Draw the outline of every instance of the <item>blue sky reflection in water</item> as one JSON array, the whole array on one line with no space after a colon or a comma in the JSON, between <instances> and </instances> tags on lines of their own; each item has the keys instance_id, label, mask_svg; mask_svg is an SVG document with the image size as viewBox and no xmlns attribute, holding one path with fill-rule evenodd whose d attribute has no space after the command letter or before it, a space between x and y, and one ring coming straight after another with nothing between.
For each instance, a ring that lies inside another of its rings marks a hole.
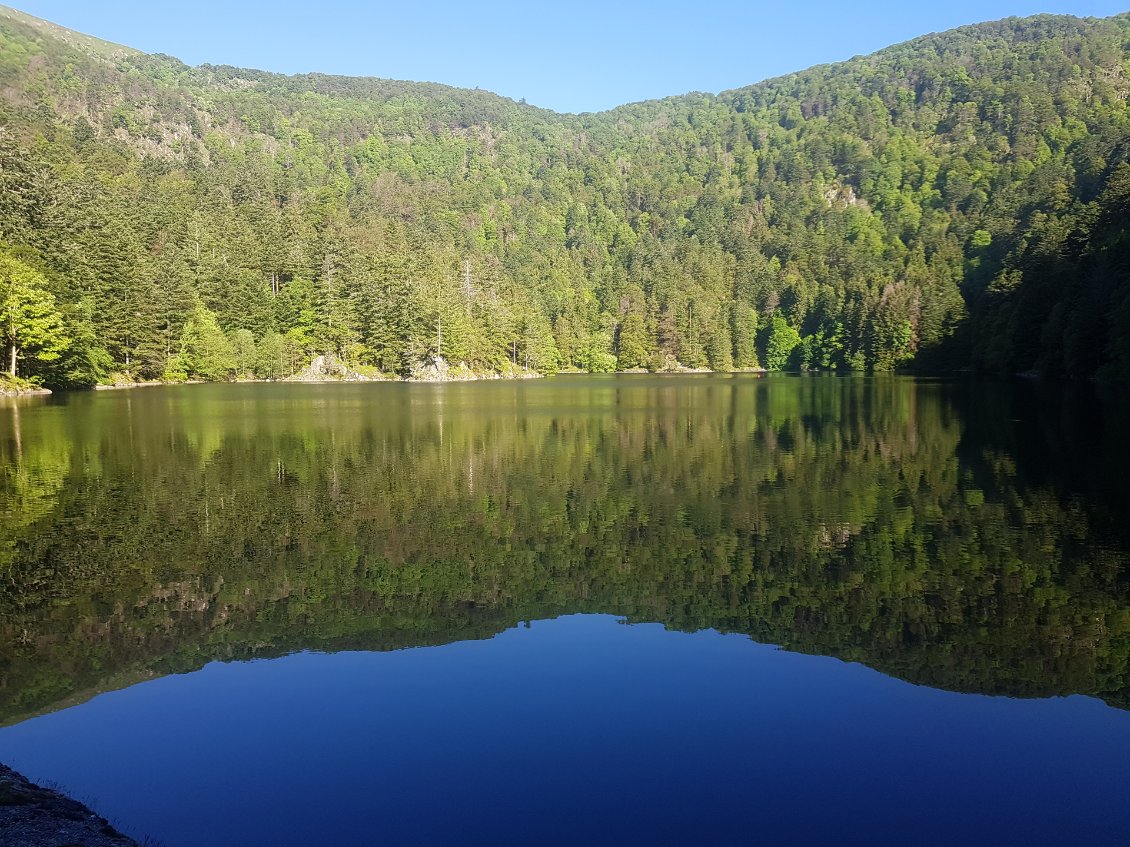
<instances>
[{"instance_id":1,"label":"blue sky reflection in water","mask_svg":"<svg viewBox=\"0 0 1130 847\"><path fill-rule=\"evenodd\" d=\"M1120 844L1130 830L1130 809L1122 802L1130 777L1130 714L1085 697L1025 700L954 693L916 686L841 660L785 652L738 635L671 633L658 624L626 625L610 615L574 615L508 630L491 639L388 652L302 653L279 659L209 665L197 672L154 680L0 731L0 758L36 778L53 778L137 835L152 834L168 845L435 843L844 843L918 843Z\"/></svg>"},{"instance_id":2,"label":"blue sky reflection in water","mask_svg":"<svg viewBox=\"0 0 1130 847\"><path fill-rule=\"evenodd\" d=\"M1125 412L1076 386L978 384L920 379L638 375L452 385L215 385L65 395L1 407L0 494L0 572L12 577L0 594L0 725L0 761L87 799L129 832L167 845L647 843L1126 844L1130 774L1130 548L1125 481L1130 470Z\"/></svg>"}]
</instances>

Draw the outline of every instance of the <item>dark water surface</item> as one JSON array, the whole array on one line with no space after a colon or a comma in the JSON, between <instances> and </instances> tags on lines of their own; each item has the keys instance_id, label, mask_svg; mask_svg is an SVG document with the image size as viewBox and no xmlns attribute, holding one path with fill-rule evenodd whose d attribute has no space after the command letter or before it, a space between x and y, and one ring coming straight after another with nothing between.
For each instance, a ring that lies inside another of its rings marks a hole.
<instances>
[{"instance_id":1,"label":"dark water surface","mask_svg":"<svg viewBox=\"0 0 1130 847\"><path fill-rule=\"evenodd\" d=\"M55 781L132 834L173 847L204 845L620 843L1130 844L1130 422L1123 405L1079 388L851 378L629 376L450 385L226 385L66 395L0 405L0 759L38 781Z\"/></svg>"}]
</instances>

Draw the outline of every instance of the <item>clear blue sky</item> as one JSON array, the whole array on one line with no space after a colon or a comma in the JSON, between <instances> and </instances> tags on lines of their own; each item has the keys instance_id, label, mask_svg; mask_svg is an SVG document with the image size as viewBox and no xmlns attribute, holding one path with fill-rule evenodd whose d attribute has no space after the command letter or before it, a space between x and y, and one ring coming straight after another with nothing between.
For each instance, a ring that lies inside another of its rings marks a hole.
<instances>
[{"instance_id":1,"label":"clear blue sky","mask_svg":"<svg viewBox=\"0 0 1130 847\"><path fill-rule=\"evenodd\" d=\"M15 0L19 9L71 28L149 52L168 53L192 65L209 62L291 73L310 71L439 82L466 87L479 87L559 111L596 111L629 102L694 91L719 92L821 63L841 60L927 33L985 20L1047 12L1105 16L1130 9L1130 0L963 0L876 2L809 0L626 3L586 0L539 5L538 0L360 2L340 0L184 0L174 3L121 0Z\"/></svg>"}]
</instances>

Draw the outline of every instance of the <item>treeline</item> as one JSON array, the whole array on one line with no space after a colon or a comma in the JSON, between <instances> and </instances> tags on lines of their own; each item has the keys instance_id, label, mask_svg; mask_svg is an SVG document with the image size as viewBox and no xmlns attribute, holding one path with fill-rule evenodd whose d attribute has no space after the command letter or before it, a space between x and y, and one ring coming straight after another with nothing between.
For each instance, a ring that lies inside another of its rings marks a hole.
<instances>
[{"instance_id":1,"label":"treeline","mask_svg":"<svg viewBox=\"0 0 1130 847\"><path fill-rule=\"evenodd\" d=\"M221 385L186 393L142 392L128 399L78 394L65 402L0 409L0 722L79 693L157 672L190 669L210 659L276 654L294 649L379 648L484 636L521 620L581 611L614 613L690 631L711 626L804 651L841 656L920 683L961 690L1027 696L1084 693L1130 708L1130 539L1125 522L1125 417L1077 398L1061 404L1026 385L1016 392L900 379L748 378L671 380L656 376L626 383L591 380L532 386L497 383L443 392L397 385L328 391L307 404L285 392L242 393ZM396 402L372 402L374 389Z\"/></svg>"},{"instance_id":2,"label":"treeline","mask_svg":"<svg viewBox=\"0 0 1130 847\"><path fill-rule=\"evenodd\" d=\"M436 354L476 369L777 368L884 370L905 366L1130 379L1130 308L1125 227L1130 169L1130 80L1125 73L1130 20L1042 16L967 27L716 96L688 95L580 116L554 114L483 92L411 83L201 67L68 36L9 11L0 14L0 235L4 254L42 276L38 289L52 296L66 343L25 342L19 373L54 384L84 384L117 376L216 379L247 372L269 377L328 352L356 366L400 374ZM201 331L216 343L199 352Z\"/></svg>"}]
</instances>

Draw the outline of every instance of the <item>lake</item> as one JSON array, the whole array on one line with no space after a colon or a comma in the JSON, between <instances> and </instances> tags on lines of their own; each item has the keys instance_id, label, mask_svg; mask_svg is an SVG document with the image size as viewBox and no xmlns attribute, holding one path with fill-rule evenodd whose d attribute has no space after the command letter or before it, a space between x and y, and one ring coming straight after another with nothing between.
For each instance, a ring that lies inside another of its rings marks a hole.
<instances>
[{"instance_id":1,"label":"lake","mask_svg":"<svg viewBox=\"0 0 1130 847\"><path fill-rule=\"evenodd\" d=\"M1123 400L1096 397L1091 387L823 376L627 375L463 384L194 385L5 400L0 417L0 761L86 801L130 835L167 845L451 844L1130 843L1130 418Z\"/></svg>"}]
</instances>

